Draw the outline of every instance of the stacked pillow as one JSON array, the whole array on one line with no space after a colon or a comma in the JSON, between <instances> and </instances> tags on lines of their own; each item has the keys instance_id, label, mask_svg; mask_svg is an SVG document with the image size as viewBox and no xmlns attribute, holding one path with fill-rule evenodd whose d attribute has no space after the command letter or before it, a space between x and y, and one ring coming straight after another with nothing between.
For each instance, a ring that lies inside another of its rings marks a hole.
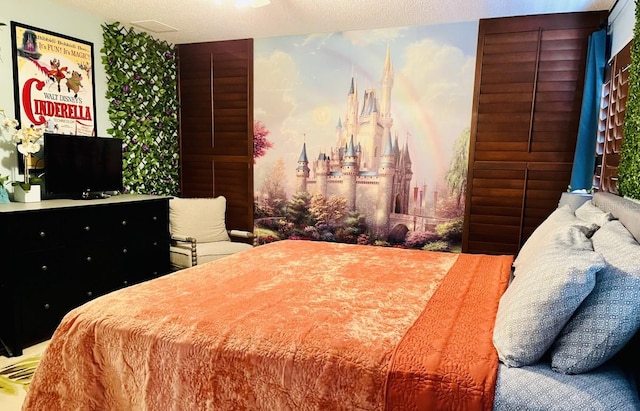
<instances>
[{"instance_id":1,"label":"stacked pillow","mask_svg":"<svg viewBox=\"0 0 640 411\"><path fill-rule=\"evenodd\" d=\"M640 327L640 246L622 224L618 221L611 221L598 230L592 238L594 248L606 261L606 267L597 273L595 287L562 331L551 349L551 366L556 371L569 374L576 374L590 371L610 359L630 340Z\"/></svg>"},{"instance_id":2,"label":"stacked pillow","mask_svg":"<svg viewBox=\"0 0 640 411\"><path fill-rule=\"evenodd\" d=\"M614 219L611 213L605 212L594 205L591 201L583 203L579 208L575 209L575 216L581 220L590 223L596 224L600 227L604 226L605 224Z\"/></svg>"},{"instance_id":3,"label":"stacked pillow","mask_svg":"<svg viewBox=\"0 0 640 411\"><path fill-rule=\"evenodd\" d=\"M514 279L501 299L494 329L494 344L503 363L513 368L537 363L547 352L550 356L552 369L560 373L571 374L583 373L598 367L614 356L633 336L640 328L640 246L622 224L590 202L586 202L573 213L569 206L558 208L540 226L525 243L514 263Z\"/></svg>"},{"instance_id":4,"label":"stacked pillow","mask_svg":"<svg viewBox=\"0 0 640 411\"><path fill-rule=\"evenodd\" d=\"M549 241L549 236L555 231L559 229L567 229L572 226L575 226L582 230L587 237L590 237L599 227L596 223L584 221L576 216L569 205L565 205L555 210L551 214L531 235L524 244L517 256L513 264L516 269L520 266L529 263L537 258L538 251Z\"/></svg>"},{"instance_id":5,"label":"stacked pillow","mask_svg":"<svg viewBox=\"0 0 640 411\"><path fill-rule=\"evenodd\" d=\"M516 367L533 364L539 361L552 344L557 336L578 307L594 288L596 272L603 268L605 264L601 256L593 250L591 242L583 231L583 227L578 226L559 226L545 235L545 242L541 244L516 266L513 281L500 299L494 330L493 341L501 361L508 366Z\"/></svg>"}]
</instances>

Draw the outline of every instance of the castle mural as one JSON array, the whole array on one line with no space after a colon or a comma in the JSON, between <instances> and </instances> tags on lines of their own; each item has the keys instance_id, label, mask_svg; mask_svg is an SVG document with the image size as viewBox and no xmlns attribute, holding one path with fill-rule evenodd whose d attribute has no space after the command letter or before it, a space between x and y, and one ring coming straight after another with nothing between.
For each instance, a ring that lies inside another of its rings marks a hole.
<instances>
[{"instance_id":1,"label":"castle mural","mask_svg":"<svg viewBox=\"0 0 640 411\"><path fill-rule=\"evenodd\" d=\"M296 238L443 250L454 250L461 236L467 158L477 30L477 23L470 23L371 31L349 32L315 36L257 39L254 43L256 144L254 187L256 232L260 243L286 238Z\"/></svg>"}]
</instances>

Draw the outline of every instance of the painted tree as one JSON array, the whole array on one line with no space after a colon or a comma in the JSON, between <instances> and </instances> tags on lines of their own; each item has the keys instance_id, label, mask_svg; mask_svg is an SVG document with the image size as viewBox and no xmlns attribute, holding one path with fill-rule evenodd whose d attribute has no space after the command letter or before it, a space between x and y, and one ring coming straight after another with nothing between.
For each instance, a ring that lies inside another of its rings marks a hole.
<instances>
[{"instance_id":1,"label":"painted tree","mask_svg":"<svg viewBox=\"0 0 640 411\"><path fill-rule=\"evenodd\" d=\"M470 139L470 130L465 128L454 144L453 151L453 155L447 172L445 178L451 193L456 199L458 207L460 207L462 199L466 192L467 180L468 158Z\"/></svg>"},{"instance_id":2,"label":"painted tree","mask_svg":"<svg viewBox=\"0 0 640 411\"><path fill-rule=\"evenodd\" d=\"M262 202L264 210L271 216L280 216L284 215L287 202L287 197L285 189L286 185L286 168L284 160L280 158L275 163L273 167L267 175L263 183L261 191L263 199Z\"/></svg>"},{"instance_id":3,"label":"painted tree","mask_svg":"<svg viewBox=\"0 0 640 411\"><path fill-rule=\"evenodd\" d=\"M346 216L341 227L342 231L339 240L348 243L357 243L358 239L360 235L365 234L368 228L365 215L359 211L355 210L353 211L349 211Z\"/></svg>"},{"instance_id":4,"label":"painted tree","mask_svg":"<svg viewBox=\"0 0 640 411\"><path fill-rule=\"evenodd\" d=\"M333 196L326 198L320 194L316 194L311 199L310 211L312 216L317 221L316 226L331 228L336 227L347 211L347 202L345 198L341 197Z\"/></svg>"},{"instance_id":5,"label":"painted tree","mask_svg":"<svg viewBox=\"0 0 640 411\"><path fill-rule=\"evenodd\" d=\"M255 165L257 159L265 155L268 149L273 148L273 142L267 138L270 132L262 122L258 120L255 120L253 126L254 137L253 144L254 148L253 153L253 160Z\"/></svg>"},{"instance_id":6,"label":"painted tree","mask_svg":"<svg viewBox=\"0 0 640 411\"><path fill-rule=\"evenodd\" d=\"M311 196L306 192L294 194L289 201L287 208L287 212L286 216L288 221L292 222L298 226L304 226L313 225L313 219L310 212Z\"/></svg>"}]
</instances>

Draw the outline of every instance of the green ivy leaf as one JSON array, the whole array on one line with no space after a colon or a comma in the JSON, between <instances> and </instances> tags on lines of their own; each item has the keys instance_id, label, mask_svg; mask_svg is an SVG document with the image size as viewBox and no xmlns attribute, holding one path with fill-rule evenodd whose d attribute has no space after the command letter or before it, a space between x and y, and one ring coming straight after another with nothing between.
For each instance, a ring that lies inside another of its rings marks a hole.
<instances>
[{"instance_id":1,"label":"green ivy leaf","mask_svg":"<svg viewBox=\"0 0 640 411\"><path fill-rule=\"evenodd\" d=\"M127 151L123 157L123 186L129 192L168 195L176 195L178 191L179 170L178 129L177 70L174 47L168 43L159 41L145 33L137 33L132 29L126 29L118 23L102 25L104 45L102 60L108 80L106 97L111 101L107 110L112 127L107 130L112 137L122 139ZM148 67L162 67L162 76L150 71ZM151 79L156 85L148 86ZM157 127L158 123L162 125L161 131Z\"/></svg>"}]
</instances>

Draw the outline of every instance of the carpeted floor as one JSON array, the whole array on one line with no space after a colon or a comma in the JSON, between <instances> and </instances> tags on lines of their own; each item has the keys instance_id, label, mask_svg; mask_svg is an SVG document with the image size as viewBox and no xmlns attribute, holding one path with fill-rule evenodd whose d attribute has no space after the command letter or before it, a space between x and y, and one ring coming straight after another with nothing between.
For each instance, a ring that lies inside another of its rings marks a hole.
<instances>
[{"instance_id":1,"label":"carpeted floor","mask_svg":"<svg viewBox=\"0 0 640 411\"><path fill-rule=\"evenodd\" d=\"M8 358L0 355L0 410L5 411L19 411L24 400L28 386L42 354L48 344L48 340L34 346L24 349L22 356Z\"/></svg>"}]
</instances>

